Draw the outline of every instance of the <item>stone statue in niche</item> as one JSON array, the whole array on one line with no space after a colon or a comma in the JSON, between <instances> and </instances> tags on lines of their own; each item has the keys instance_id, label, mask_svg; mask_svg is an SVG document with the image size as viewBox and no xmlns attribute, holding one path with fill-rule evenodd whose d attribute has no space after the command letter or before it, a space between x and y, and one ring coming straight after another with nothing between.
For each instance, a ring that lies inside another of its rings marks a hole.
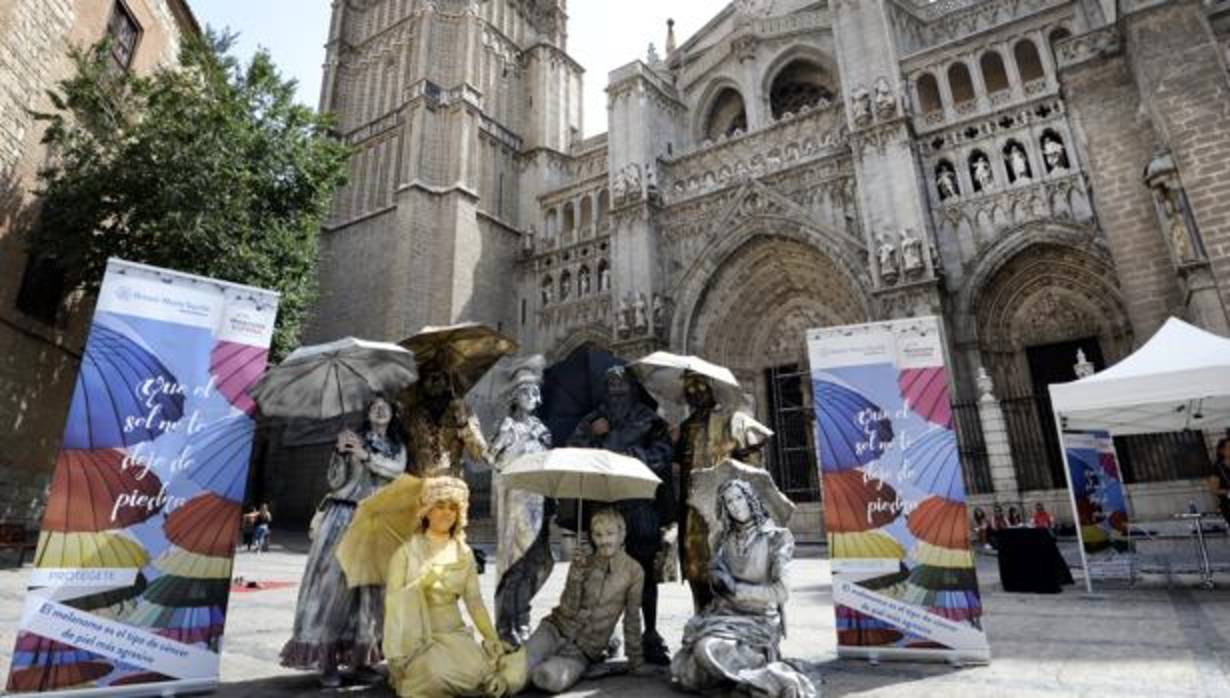
<instances>
[{"instance_id":1,"label":"stone statue in niche","mask_svg":"<svg viewBox=\"0 0 1230 698\"><path fill-rule=\"evenodd\" d=\"M1032 178L1031 177L1028 161L1023 147L1020 144L1014 143L1009 146L1007 153L1007 157L1009 169L1013 176L1013 181L1018 181Z\"/></svg>"},{"instance_id":2,"label":"stone statue in niche","mask_svg":"<svg viewBox=\"0 0 1230 698\"><path fill-rule=\"evenodd\" d=\"M899 272L898 257L898 247L888 240L887 236L882 235L877 238L879 244L877 251L877 255L881 277L887 280L895 279Z\"/></svg>"},{"instance_id":3,"label":"stone statue in niche","mask_svg":"<svg viewBox=\"0 0 1230 698\"><path fill-rule=\"evenodd\" d=\"M976 189L981 192L989 191L993 183L993 176L989 160L984 153L976 153L971 160L971 170Z\"/></svg>"},{"instance_id":4,"label":"stone statue in niche","mask_svg":"<svg viewBox=\"0 0 1230 698\"><path fill-rule=\"evenodd\" d=\"M651 308L652 327L659 332L665 329L665 298L661 295L656 293L652 295Z\"/></svg>"},{"instance_id":5,"label":"stone statue in niche","mask_svg":"<svg viewBox=\"0 0 1230 698\"><path fill-rule=\"evenodd\" d=\"M635 298L633 306L634 316L634 327L639 331L646 331L649 327L647 301L644 292L638 292Z\"/></svg>"},{"instance_id":6,"label":"stone statue in niche","mask_svg":"<svg viewBox=\"0 0 1230 698\"><path fill-rule=\"evenodd\" d=\"M553 301L553 283L549 277L543 283L541 289L541 302L544 307L552 303Z\"/></svg>"},{"instance_id":7,"label":"stone statue in niche","mask_svg":"<svg viewBox=\"0 0 1230 698\"><path fill-rule=\"evenodd\" d=\"M874 99L876 115L881 119L887 119L893 117L897 111L897 98L892 94L892 90L888 80L883 77L879 77L874 85L875 96Z\"/></svg>"},{"instance_id":8,"label":"stone statue in niche","mask_svg":"<svg viewBox=\"0 0 1230 698\"><path fill-rule=\"evenodd\" d=\"M1042 149L1044 159L1048 172L1067 171L1070 167L1064 146L1058 137L1048 133L1042 137Z\"/></svg>"},{"instance_id":9,"label":"stone statue in niche","mask_svg":"<svg viewBox=\"0 0 1230 698\"><path fill-rule=\"evenodd\" d=\"M856 125L861 127L869 125L873 121L872 106L872 97L865 87L859 86L854 92L852 98L852 105L853 119Z\"/></svg>"},{"instance_id":10,"label":"stone statue in niche","mask_svg":"<svg viewBox=\"0 0 1230 698\"><path fill-rule=\"evenodd\" d=\"M583 269L580 273L578 278L579 290L579 295L584 296L589 294L591 290L591 276L588 269Z\"/></svg>"},{"instance_id":11,"label":"stone statue in niche","mask_svg":"<svg viewBox=\"0 0 1230 698\"><path fill-rule=\"evenodd\" d=\"M1197 259L1193 246L1190 233L1185 219L1182 199L1179 191L1174 189L1162 188L1160 194L1166 229L1167 238L1177 261L1181 263Z\"/></svg>"},{"instance_id":12,"label":"stone statue in niche","mask_svg":"<svg viewBox=\"0 0 1230 698\"><path fill-rule=\"evenodd\" d=\"M955 171L951 164L943 161L937 168L936 178L938 191L941 201L947 200L951 198L955 198L959 196L959 187Z\"/></svg>"},{"instance_id":13,"label":"stone statue in niche","mask_svg":"<svg viewBox=\"0 0 1230 698\"><path fill-rule=\"evenodd\" d=\"M901 257L904 273L911 274L921 271L924 267L924 261L922 255L922 241L913 236L911 229L906 229L903 234L901 240Z\"/></svg>"},{"instance_id":14,"label":"stone statue in niche","mask_svg":"<svg viewBox=\"0 0 1230 698\"><path fill-rule=\"evenodd\" d=\"M619 298L617 303L616 312L616 329L618 334L622 336L627 334L630 330L630 325L628 321L629 311L629 304L627 300L627 296Z\"/></svg>"},{"instance_id":15,"label":"stone statue in niche","mask_svg":"<svg viewBox=\"0 0 1230 698\"><path fill-rule=\"evenodd\" d=\"M598 274L598 288L599 292L604 292L610 290L610 270L608 266L600 266Z\"/></svg>"}]
</instances>

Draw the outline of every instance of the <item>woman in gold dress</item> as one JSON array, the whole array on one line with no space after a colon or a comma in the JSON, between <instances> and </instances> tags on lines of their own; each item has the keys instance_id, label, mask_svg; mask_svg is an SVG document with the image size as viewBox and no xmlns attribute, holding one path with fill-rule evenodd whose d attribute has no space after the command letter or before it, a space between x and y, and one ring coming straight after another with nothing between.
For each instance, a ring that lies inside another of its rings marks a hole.
<instances>
[{"instance_id":1,"label":"woman in gold dress","mask_svg":"<svg viewBox=\"0 0 1230 698\"><path fill-rule=\"evenodd\" d=\"M487 696L496 698L521 691L526 681L525 651L509 652L500 640L481 597L474 555L465 541L469 491L463 480L451 477L438 477L425 480L419 506L420 527L392 557L387 578L384 653L389 665L391 685L402 698L434 698L448 696ZM481 638L481 645L463 621L458 602L463 602Z\"/></svg>"}]
</instances>

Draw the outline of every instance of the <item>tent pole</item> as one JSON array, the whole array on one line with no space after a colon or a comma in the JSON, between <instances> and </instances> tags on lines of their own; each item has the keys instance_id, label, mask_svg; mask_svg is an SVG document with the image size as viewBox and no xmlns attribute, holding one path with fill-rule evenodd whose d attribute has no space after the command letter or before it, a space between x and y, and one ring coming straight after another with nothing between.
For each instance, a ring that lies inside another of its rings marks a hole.
<instances>
[{"instance_id":1,"label":"tent pole","mask_svg":"<svg viewBox=\"0 0 1230 698\"><path fill-rule=\"evenodd\" d=\"M1052 410L1058 436L1071 508L1074 518L1082 564L1084 571L1086 592L1092 594L1092 579L1084 544L1082 528L1074 491L1064 435L1062 416L1052 401Z\"/></svg>"}]
</instances>

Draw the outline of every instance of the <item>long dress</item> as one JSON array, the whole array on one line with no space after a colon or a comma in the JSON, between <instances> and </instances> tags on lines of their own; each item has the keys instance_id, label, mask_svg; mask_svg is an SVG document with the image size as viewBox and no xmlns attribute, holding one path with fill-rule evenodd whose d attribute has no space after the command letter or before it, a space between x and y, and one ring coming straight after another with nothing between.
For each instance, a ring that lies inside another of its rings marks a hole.
<instances>
[{"instance_id":1,"label":"long dress","mask_svg":"<svg viewBox=\"0 0 1230 698\"><path fill-rule=\"evenodd\" d=\"M322 517L312 541L298 596L293 633L281 652L281 665L301 669L330 669L340 665L352 667L371 666L379 663L383 618L383 589L378 586L348 587L343 571L334 553L353 517L358 502L406 470L406 448L398 446L395 451L383 439L369 433L364 435L365 446L372 457L365 464L352 454L334 454L329 466L328 479L331 490L322 505Z\"/></svg>"},{"instance_id":2,"label":"long dress","mask_svg":"<svg viewBox=\"0 0 1230 698\"><path fill-rule=\"evenodd\" d=\"M529 637L531 601L549 577L554 564L549 545L549 529L547 525L546 499L541 495L505 486L500 471L519 456L548 450L551 446L551 433L539 419L531 415L523 421L509 416L504 419L492 444L492 452L496 473L494 478L497 527L497 567L499 578L496 594L497 629L502 638L519 643Z\"/></svg>"},{"instance_id":3,"label":"long dress","mask_svg":"<svg viewBox=\"0 0 1230 698\"><path fill-rule=\"evenodd\" d=\"M391 686L402 698L443 698L447 696L504 696L520 691L526 683L527 673L524 649L497 659L487 653L464 622L457 603L462 600L480 633L487 642L499 642L481 597L473 552L463 542L451 541L453 561L435 562L447 556L447 549L433 559L429 551L426 536L418 533L400 548L390 562L386 588L384 653L388 660Z\"/></svg>"},{"instance_id":4,"label":"long dress","mask_svg":"<svg viewBox=\"0 0 1230 698\"><path fill-rule=\"evenodd\" d=\"M786 567L792 556L793 538L789 530L765 522L739 531L729 532L718 545L711 562L712 577L733 580L735 589L716 593L711 603L685 625L681 650L672 659L671 676L685 689L706 693L725 684L739 686L753 693L778 698L818 698L819 693L810 679L780 658L779 647L784 628L781 612L788 597Z\"/></svg>"}]
</instances>

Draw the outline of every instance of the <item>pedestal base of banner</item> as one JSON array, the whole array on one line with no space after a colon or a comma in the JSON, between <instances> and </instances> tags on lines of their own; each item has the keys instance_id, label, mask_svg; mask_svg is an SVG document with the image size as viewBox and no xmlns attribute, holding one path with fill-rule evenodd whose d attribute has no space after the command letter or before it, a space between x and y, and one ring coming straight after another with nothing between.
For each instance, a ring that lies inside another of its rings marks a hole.
<instances>
[{"instance_id":1,"label":"pedestal base of banner","mask_svg":"<svg viewBox=\"0 0 1230 698\"><path fill-rule=\"evenodd\" d=\"M864 659L875 662L884 661L946 663L957 665L988 665L992 658L989 649L971 650L960 650L888 647L851 647L839 646L837 652L839 658Z\"/></svg>"}]
</instances>

